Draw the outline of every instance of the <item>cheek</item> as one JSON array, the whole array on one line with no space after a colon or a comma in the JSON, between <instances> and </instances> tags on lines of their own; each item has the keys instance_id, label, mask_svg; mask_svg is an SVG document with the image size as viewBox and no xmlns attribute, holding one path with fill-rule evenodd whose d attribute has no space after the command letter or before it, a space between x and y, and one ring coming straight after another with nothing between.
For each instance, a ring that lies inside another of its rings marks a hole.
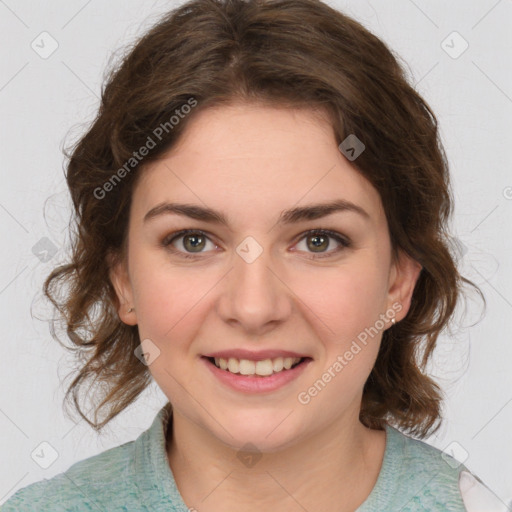
<instances>
[{"instance_id":1,"label":"cheek","mask_svg":"<svg viewBox=\"0 0 512 512\"><path fill-rule=\"evenodd\" d=\"M181 399L181 386L192 385L188 381L194 373L186 366L195 363L188 358L191 340L195 339L202 325L206 307L208 307L207 292L213 285L206 276L193 278L185 272L174 269L158 269L154 266L137 274L137 317L140 340L149 339L160 350L148 369L162 390L178 405Z\"/></svg>"},{"instance_id":2,"label":"cheek","mask_svg":"<svg viewBox=\"0 0 512 512\"><path fill-rule=\"evenodd\" d=\"M352 264L322 271L317 271L314 280L308 275L308 279L300 280L301 284L297 284L295 289L300 290L297 294L324 324L324 335L321 337L342 343L349 341L367 327L374 325L380 314L384 312L387 288L387 273L373 260L368 259L366 264L362 261L357 264Z\"/></svg>"},{"instance_id":3,"label":"cheek","mask_svg":"<svg viewBox=\"0 0 512 512\"><path fill-rule=\"evenodd\" d=\"M317 282L318 286L309 296L306 302L313 312L310 322L318 327L317 334L323 345L322 365L323 369L321 380L328 383L323 392L323 403L332 403L343 409L348 408L361 392L377 358L382 336L382 326L379 317L384 312L383 305L387 282L376 267L365 267L358 271L354 265L345 269L339 269Z\"/></svg>"},{"instance_id":4,"label":"cheek","mask_svg":"<svg viewBox=\"0 0 512 512\"><path fill-rule=\"evenodd\" d=\"M132 269L137 306L137 319L141 338L155 339L157 343L162 344L172 339L183 339L177 335L184 325L190 326L199 309L201 299L211 287L208 277L204 273L194 278L188 270L172 267L168 263L149 257L144 257L144 254L134 254Z\"/></svg>"}]
</instances>

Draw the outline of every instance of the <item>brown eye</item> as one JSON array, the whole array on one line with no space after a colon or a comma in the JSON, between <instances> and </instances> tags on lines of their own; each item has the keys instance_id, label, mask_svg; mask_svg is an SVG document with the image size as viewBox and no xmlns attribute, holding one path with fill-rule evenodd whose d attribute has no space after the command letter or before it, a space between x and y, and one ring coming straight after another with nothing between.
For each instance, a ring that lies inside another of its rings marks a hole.
<instances>
[{"instance_id":1,"label":"brown eye","mask_svg":"<svg viewBox=\"0 0 512 512\"><path fill-rule=\"evenodd\" d=\"M306 252L315 253L319 255L314 257L328 257L338 253L345 248L350 247L351 243L348 238L344 237L338 233L327 230L311 230L305 234L301 240L306 240ZM331 240L335 240L339 247L329 250L328 249L337 244L332 244Z\"/></svg>"},{"instance_id":2,"label":"brown eye","mask_svg":"<svg viewBox=\"0 0 512 512\"><path fill-rule=\"evenodd\" d=\"M185 258L194 258L196 253L198 255L210 251L204 250L209 242L214 249L216 246L204 232L195 230L185 230L171 234L162 241L162 245L174 253Z\"/></svg>"},{"instance_id":3,"label":"brown eye","mask_svg":"<svg viewBox=\"0 0 512 512\"><path fill-rule=\"evenodd\" d=\"M184 235L182 244L184 248L188 251L193 252L200 252L204 248L205 244L206 237L200 234L192 234L190 235Z\"/></svg>"},{"instance_id":4,"label":"brown eye","mask_svg":"<svg viewBox=\"0 0 512 512\"><path fill-rule=\"evenodd\" d=\"M319 235L310 235L307 237L308 243L308 248L315 252L324 252L329 246L329 237L320 233Z\"/></svg>"}]
</instances>

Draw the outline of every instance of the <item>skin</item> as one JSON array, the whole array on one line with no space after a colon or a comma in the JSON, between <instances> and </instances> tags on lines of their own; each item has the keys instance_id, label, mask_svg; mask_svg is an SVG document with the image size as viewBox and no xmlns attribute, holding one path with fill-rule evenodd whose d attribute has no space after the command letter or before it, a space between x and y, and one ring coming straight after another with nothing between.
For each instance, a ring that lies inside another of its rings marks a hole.
<instances>
[{"instance_id":1,"label":"skin","mask_svg":"<svg viewBox=\"0 0 512 512\"><path fill-rule=\"evenodd\" d=\"M387 222L379 194L340 152L331 126L322 112L240 103L197 112L179 142L165 157L146 168L133 193L129 223L127 258L112 268L110 275L120 302L119 315L124 323L138 326L141 340L148 339L161 351L148 369L173 406L173 423L168 435L168 460L186 505L201 511L305 510L352 511L367 498L376 482L382 463L386 438L385 431L370 430L358 421L363 387L376 359L383 331L369 339L367 344L306 406L298 402L298 393L308 390L365 329L375 325L380 315L399 303L396 322L405 317L421 266L403 254L393 262ZM227 388L215 378L199 357L204 353L231 348L293 350L314 359L297 379L275 392L249 395ZM349 200L367 211L369 219L349 210L289 225L276 224L282 210L339 199ZM204 205L224 213L230 222L228 227L172 214L162 215L144 223L144 214L163 201ZM201 229L208 237L201 252L195 254L183 236L167 248L160 244L167 236L183 229ZM346 248L330 237L316 252L310 236L303 233L311 229L329 229L351 239L351 246ZM264 250L250 265L236 253L237 246L250 235ZM254 444L262 458L249 468L236 455L248 443ZM198 257L189 261L179 255L188 253ZM393 325L387 320L383 330Z\"/></svg>"}]
</instances>

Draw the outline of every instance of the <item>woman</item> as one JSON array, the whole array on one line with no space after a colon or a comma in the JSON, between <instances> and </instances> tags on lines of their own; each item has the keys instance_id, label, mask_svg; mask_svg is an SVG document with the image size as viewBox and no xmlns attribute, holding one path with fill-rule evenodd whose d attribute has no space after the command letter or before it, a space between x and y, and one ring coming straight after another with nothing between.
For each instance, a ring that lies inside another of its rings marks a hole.
<instances>
[{"instance_id":1,"label":"woman","mask_svg":"<svg viewBox=\"0 0 512 512\"><path fill-rule=\"evenodd\" d=\"M133 402L154 378L169 400L149 429L136 440L74 464L67 472L17 491L2 510L140 510L257 511L266 508L294 511L471 510L466 489L486 489L462 463L419 440L440 428L442 392L424 370L439 335L450 319L466 281L458 272L448 247L447 223L452 207L448 171L433 112L409 84L387 46L356 22L316 0L194 0L169 13L142 38L107 81L96 121L70 154L67 178L78 225L71 263L51 272L44 289L67 322L69 339L88 359L67 391L82 417L98 430ZM103 387L93 422L81 412L79 391L89 378ZM57 288L68 285L65 299L57 299Z\"/></svg>"}]
</instances>

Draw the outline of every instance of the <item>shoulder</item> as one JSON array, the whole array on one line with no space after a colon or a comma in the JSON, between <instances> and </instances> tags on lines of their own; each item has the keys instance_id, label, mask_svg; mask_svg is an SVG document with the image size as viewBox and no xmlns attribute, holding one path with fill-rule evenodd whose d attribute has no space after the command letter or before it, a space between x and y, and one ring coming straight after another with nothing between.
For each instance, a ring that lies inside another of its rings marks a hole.
<instances>
[{"instance_id":1,"label":"shoulder","mask_svg":"<svg viewBox=\"0 0 512 512\"><path fill-rule=\"evenodd\" d=\"M73 464L68 470L53 477L33 483L17 491L1 508L1 512L22 512L31 510L59 512L64 511L69 512L105 510L113 510L112 505L117 502L129 502L129 493L134 492L130 484L134 477L133 465L135 440L122 445L112 448L101 453Z\"/></svg>"},{"instance_id":2,"label":"shoulder","mask_svg":"<svg viewBox=\"0 0 512 512\"><path fill-rule=\"evenodd\" d=\"M383 479L386 486L390 490L387 494L387 500L392 509L396 507L403 512L434 511L471 512L475 510L468 498L468 493L465 489L469 487L471 482L475 490L477 486L481 489L487 489L468 469L464 464L455 459L452 455L433 446L424 441L409 436L392 427L386 427L389 445L385 455L387 459Z\"/></svg>"},{"instance_id":3,"label":"shoulder","mask_svg":"<svg viewBox=\"0 0 512 512\"><path fill-rule=\"evenodd\" d=\"M429 478L433 482L443 482L458 483L459 474L461 470L466 469L463 463L455 459L452 455L433 446L422 440L411 437L392 427L388 427L387 431L390 435L393 443L394 453L400 456L401 460L399 466L401 474L406 474L413 469L415 474L419 474Z\"/></svg>"},{"instance_id":4,"label":"shoulder","mask_svg":"<svg viewBox=\"0 0 512 512\"><path fill-rule=\"evenodd\" d=\"M165 429L171 413L171 406L168 402L156 415L150 427L140 434L138 438L73 464L68 470L50 479L36 482L19 490L0 508L1 512L83 512L94 511L125 512L129 511L146 512L150 510L184 510L167 461L165 449Z\"/></svg>"},{"instance_id":5,"label":"shoulder","mask_svg":"<svg viewBox=\"0 0 512 512\"><path fill-rule=\"evenodd\" d=\"M488 512L509 512L511 509L512 501L507 505L499 498L476 476L466 471L461 471L459 485L463 501L466 508L467 512L478 512L484 510Z\"/></svg>"},{"instance_id":6,"label":"shoulder","mask_svg":"<svg viewBox=\"0 0 512 512\"><path fill-rule=\"evenodd\" d=\"M421 440L413 438L389 426L387 430L390 437L392 452L394 472L394 493L391 498L394 504L402 504L404 512L413 512L426 510L433 511L442 511L465 512L459 488L459 473L467 468L452 456Z\"/></svg>"}]
</instances>

